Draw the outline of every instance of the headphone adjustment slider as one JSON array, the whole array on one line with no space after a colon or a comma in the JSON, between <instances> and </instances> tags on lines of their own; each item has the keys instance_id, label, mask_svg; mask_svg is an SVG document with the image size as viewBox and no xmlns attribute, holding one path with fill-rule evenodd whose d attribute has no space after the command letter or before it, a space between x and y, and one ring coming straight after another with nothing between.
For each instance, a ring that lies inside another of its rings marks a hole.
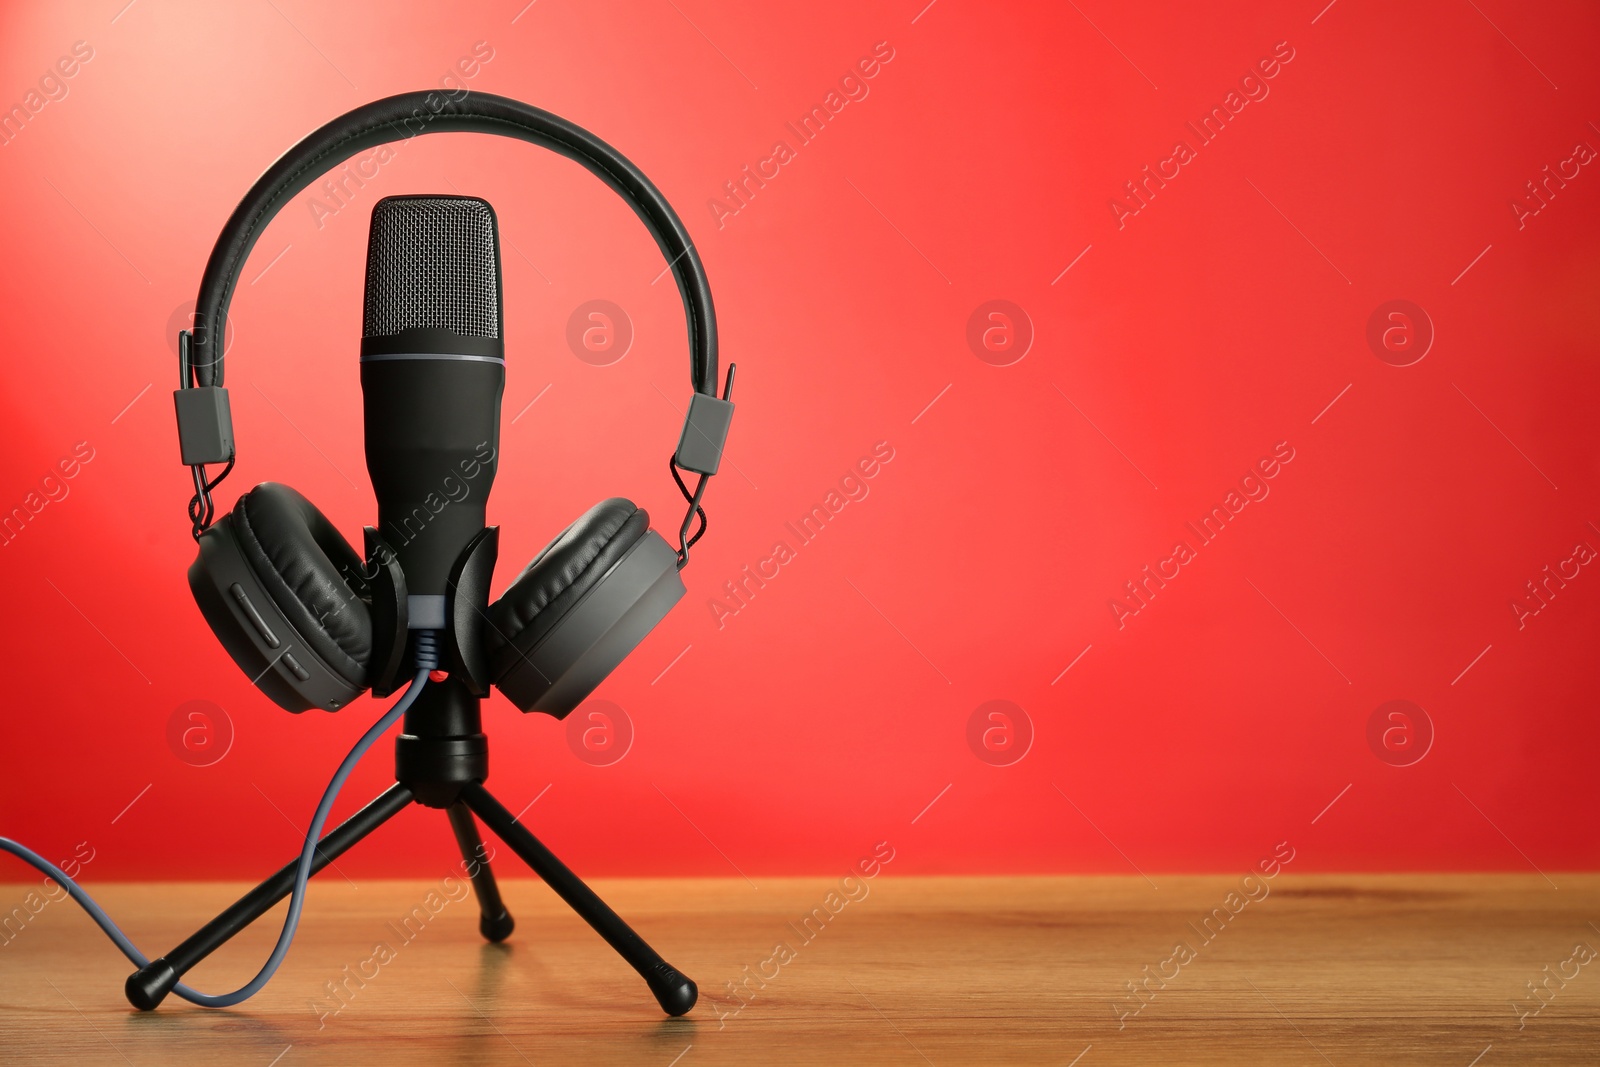
<instances>
[{"instance_id":1,"label":"headphone adjustment slider","mask_svg":"<svg viewBox=\"0 0 1600 1067\"><path fill-rule=\"evenodd\" d=\"M676 465L683 469L708 476L717 474L735 408L730 398L734 367L730 367L726 389L723 398L697 391L693 394L674 458Z\"/></svg>"},{"instance_id":2,"label":"headphone adjustment slider","mask_svg":"<svg viewBox=\"0 0 1600 1067\"><path fill-rule=\"evenodd\" d=\"M183 465L190 466L228 462L234 454L233 430L227 389L220 386L192 386L174 390L174 399Z\"/></svg>"}]
</instances>

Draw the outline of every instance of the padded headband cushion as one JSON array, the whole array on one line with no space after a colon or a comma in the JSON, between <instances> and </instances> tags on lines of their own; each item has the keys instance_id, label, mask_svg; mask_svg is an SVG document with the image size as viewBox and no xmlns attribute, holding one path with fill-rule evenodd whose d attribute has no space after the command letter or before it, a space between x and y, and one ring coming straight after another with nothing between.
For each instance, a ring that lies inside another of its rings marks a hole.
<instances>
[{"instance_id":1,"label":"padded headband cushion","mask_svg":"<svg viewBox=\"0 0 1600 1067\"><path fill-rule=\"evenodd\" d=\"M362 570L363 560L325 516L305 497L286 485L267 482L241 496L231 514L231 524L244 557L263 586L309 646L325 662L354 685L363 687L372 648L372 625Z\"/></svg>"},{"instance_id":2,"label":"padded headband cushion","mask_svg":"<svg viewBox=\"0 0 1600 1067\"><path fill-rule=\"evenodd\" d=\"M514 644L526 649L539 640L649 529L649 514L625 498L612 498L600 502L573 523L541 551L498 600L488 608L489 625L485 636L492 674L498 676L520 656Z\"/></svg>"}]
</instances>

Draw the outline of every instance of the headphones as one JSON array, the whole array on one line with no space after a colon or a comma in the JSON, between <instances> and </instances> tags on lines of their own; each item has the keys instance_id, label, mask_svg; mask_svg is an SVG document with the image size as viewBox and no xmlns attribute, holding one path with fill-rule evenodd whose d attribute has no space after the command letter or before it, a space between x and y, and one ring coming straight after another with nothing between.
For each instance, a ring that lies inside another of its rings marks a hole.
<instances>
[{"instance_id":1,"label":"headphones","mask_svg":"<svg viewBox=\"0 0 1600 1067\"><path fill-rule=\"evenodd\" d=\"M191 469L195 491L188 512L200 553L187 574L192 593L212 630L252 683L287 711L336 710L368 689L385 696L408 679L407 638L429 654L442 638L441 662L478 697L493 683L521 709L565 717L626 657L687 591L678 573L707 526L702 501L708 479L717 472L733 411L731 364L722 396L717 395L717 331L709 285L699 256L678 216L658 189L627 159L593 134L544 110L511 99L461 90L403 93L357 108L309 134L268 168L237 206L217 239L201 280L193 328L179 333L181 386L174 394L182 459ZM643 220L672 269L686 310L694 394L669 468L688 505L675 550L650 527L648 513L623 497L604 499L571 524L541 551L497 601L486 604L497 548L497 527L486 527L467 545L450 576L443 619L410 619L403 572L377 530L366 527L365 555L359 555L317 507L290 487L268 481L243 494L230 512L218 520L210 494L234 467L235 452L223 357L226 314L245 261L264 228L293 197L344 160L376 146L434 132L479 132L529 141L577 161L617 192ZM700 475L692 492L681 475L683 469ZM226 464L213 479L205 468Z\"/></svg>"}]
</instances>

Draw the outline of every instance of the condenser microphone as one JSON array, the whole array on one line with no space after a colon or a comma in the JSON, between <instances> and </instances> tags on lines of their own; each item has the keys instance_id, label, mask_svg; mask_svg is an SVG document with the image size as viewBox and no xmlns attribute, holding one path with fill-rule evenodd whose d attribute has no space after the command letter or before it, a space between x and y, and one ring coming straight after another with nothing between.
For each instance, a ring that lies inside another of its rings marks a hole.
<instances>
[{"instance_id":1,"label":"condenser microphone","mask_svg":"<svg viewBox=\"0 0 1600 1067\"><path fill-rule=\"evenodd\" d=\"M471 197L428 195L387 197L373 208L367 263L361 362L367 467L378 505L378 533L403 570L411 629L443 627L450 571L470 540L485 528L486 503L496 471L504 371L500 258L496 217L488 202Z\"/></svg>"}]
</instances>

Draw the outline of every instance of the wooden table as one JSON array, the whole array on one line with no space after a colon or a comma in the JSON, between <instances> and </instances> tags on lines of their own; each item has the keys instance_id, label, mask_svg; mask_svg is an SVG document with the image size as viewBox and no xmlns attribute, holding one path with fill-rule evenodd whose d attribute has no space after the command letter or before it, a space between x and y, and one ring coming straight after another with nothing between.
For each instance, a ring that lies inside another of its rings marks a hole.
<instances>
[{"instance_id":1,"label":"wooden table","mask_svg":"<svg viewBox=\"0 0 1600 1067\"><path fill-rule=\"evenodd\" d=\"M246 1065L577 1064L931 1063L1148 1064L1600 1064L1600 961L1574 963L1574 946L1600 951L1600 875L1551 874L1559 890L1539 876L1312 876L1282 873L1265 897L1228 911L1237 878L1158 876L1159 890L1138 877L936 879L880 877L805 938L797 928L839 883L826 879L599 881L596 886L668 959L700 982L701 1002L685 1019L665 1019L637 977L538 882L503 882L518 929L504 946L481 943L474 903L441 881L315 884L291 957L268 989L237 1010L198 1010L172 997L157 1013L138 1014L121 997L128 965L71 902L50 903L0 945L0 1062L7 1064ZM102 902L146 950L165 951L242 890L242 885L94 885ZM266 920L189 976L207 992L234 988L260 967L277 929ZM18 904L35 884L0 886L0 903ZM746 981L743 1007L727 988ZM1526 985L1548 980L1543 1002ZM343 982L343 997L328 997L329 982ZM1136 1000L1127 983L1149 983Z\"/></svg>"}]
</instances>

